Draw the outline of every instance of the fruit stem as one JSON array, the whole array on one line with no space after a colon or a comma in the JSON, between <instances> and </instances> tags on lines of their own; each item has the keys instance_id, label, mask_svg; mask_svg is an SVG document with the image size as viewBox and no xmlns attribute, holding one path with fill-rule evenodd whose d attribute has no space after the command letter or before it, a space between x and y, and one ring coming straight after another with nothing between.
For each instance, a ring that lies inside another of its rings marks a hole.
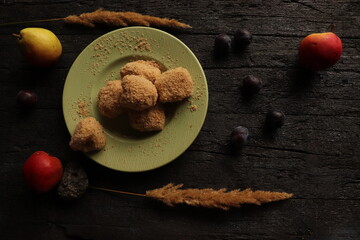
<instances>
[{"instance_id":1,"label":"fruit stem","mask_svg":"<svg viewBox=\"0 0 360 240\"><path fill-rule=\"evenodd\" d=\"M146 197L146 195L144 194L135 193L122 191L109 189L101 188L97 187L89 186L89 188L103 191L118 193L130 195L132 195Z\"/></svg>"},{"instance_id":2,"label":"fruit stem","mask_svg":"<svg viewBox=\"0 0 360 240\"><path fill-rule=\"evenodd\" d=\"M19 39L21 38L21 35L13 33L12 36L13 36Z\"/></svg>"},{"instance_id":3,"label":"fruit stem","mask_svg":"<svg viewBox=\"0 0 360 240\"><path fill-rule=\"evenodd\" d=\"M329 32L334 32L336 28L336 24L332 23L329 27Z\"/></svg>"},{"instance_id":4,"label":"fruit stem","mask_svg":"<svg viewBox=\"0 0 360 240\"><path fill-rule=\"evenodd\" d=\"M44 22L55 21L62 20L65 18L54 18L50 19L46 19L38 20L24 21L16 22L4 23L0 24L0 28L2 26L14 25L19 24L29 23Z\"/></svg>"}]
</instances>

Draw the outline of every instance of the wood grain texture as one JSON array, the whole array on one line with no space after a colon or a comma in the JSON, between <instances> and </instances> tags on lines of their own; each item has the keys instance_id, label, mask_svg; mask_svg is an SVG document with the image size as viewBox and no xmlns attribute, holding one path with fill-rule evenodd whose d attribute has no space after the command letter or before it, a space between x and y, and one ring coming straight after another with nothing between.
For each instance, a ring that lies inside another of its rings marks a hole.
<instances>
[{"instance_id":1,"label":"wood grain texture","mask_svg":"<svg viewBox=\"0 0 360 240\"><path fill-rule=\"evenodd\" d=\"M0 97L0 221L0 233L1 239L159 239L221 239L282 240L288 239L311 240L360 240L360 152L359 148L360 118L360 2L356 0L326 1L295 0L207 1L155 1L85 1L63 0L55 1L5 0L0 3L0 22L7 22L60 17L92 11L100 7L116 11L133 11L154 16L175 18L193 26L190 30L165 30L179 38L195 53L205 70L209 89L209 103L208 114L202 130L192 146L175 161L157 170L137 174L121 173L103 168L81 154L72 152L68 145L70 139L62 115L62 90L68 70L79 53L93 40L112 29L91 29L65 25L61 21L0 27ZM119 195L90 190L78 202L62 203L53 192L43 195L35 195L24 186L21 174L21 168L26 158L36 150L44 150L58 157L64 162L76 160L83 164L89 176L90 185L141 193L147 190L160 187L170 182L184 183L186 187L207 188L233 188L292 192L296 196L292 199L259 207L247 206L226 212L215 210L191 208L183 206L171 208L144 198ZM297 46L302 38L312 32L326 31L331 23L336 23L336 33L342 38L344 47L342 58L333 68L313 74L308 74L297 67ZM35 69L25 64L11 35L28 26L44 27L54 31L62 42L64 51L60 62L50 69ZM246 28L253 33L253 42L242 53L232 53L224 59L213 58L214 37L221 32L232 34L239 28ZM232 129L239 125L247 126L251 134L249 143L240 154L234 156L229 147L229 136ZM272 108L283 110L286 115L286 124L273 135L266 134L263 128L266 112ZM39 104L33 111L25 113L16 107L15 96L20 89L32 89L39 95ZM250 99L244 99L239 90L241 79L249 74L257 75L265 83L259 94Z\"/></svg>"}]
</instances>

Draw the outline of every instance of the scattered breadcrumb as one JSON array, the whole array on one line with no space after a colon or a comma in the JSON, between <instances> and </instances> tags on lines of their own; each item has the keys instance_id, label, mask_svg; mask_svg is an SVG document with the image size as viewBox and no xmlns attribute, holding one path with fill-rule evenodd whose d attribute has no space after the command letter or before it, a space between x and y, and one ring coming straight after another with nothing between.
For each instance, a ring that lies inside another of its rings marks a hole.
<instances>
[{"instance_id":1,"label":"scattered breadcrumb","mask_svg":"<svg viewBox=\"0 0 360 240\"><path fill-rule=\"evenodd\" d=\"M72 108L73 112L71 114L72 119L75 121L77 121L82 118L90 116L90 100L88 100L84 97L80 96L77 100L72 103Z\"/></svg>"},{"instance_id":2,"label":"scattered breadcrumb","mask_svg":"<svg viewBox=\"0 0 360 240\"><path fill-rule=\"evenodd\" d=\"M89 109L89 103L84 101L79 100L77 104L77 108L76 112L79 116L84 117L88 116L90 112Z\"/></svg>"},{"instance_id":3,"label":"scattered breadcrumb","mask_svg":"<svg viewBox=\"0 0 360 240\"><path fill-rule=\"evenodd\" d=\"M196 111L198 107L196 106L198 105L190 105L189 108L191 112L192 112Z\"/></svg>"},{"instance_id":4,"label":"scattered breadcrumb","mask_svg":"<svg viewBox=\"0 0 360 240\"><path fill-rule=\"evenodd\" d=\"M147 39L145 38L140 38L138 39L137 39L135 47L134 45L134 50L147 51L151 51L151 47Z\"/></svg>"}]
</instances>

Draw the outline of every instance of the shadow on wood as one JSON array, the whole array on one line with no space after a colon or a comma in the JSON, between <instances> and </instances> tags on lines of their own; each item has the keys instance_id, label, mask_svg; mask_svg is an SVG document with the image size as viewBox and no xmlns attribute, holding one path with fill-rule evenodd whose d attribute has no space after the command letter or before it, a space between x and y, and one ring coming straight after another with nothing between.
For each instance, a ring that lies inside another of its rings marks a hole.
<instances>
[{"instance_id":1,"label":"shadow on wood","mask_svg":"<svg viewBox=\"0 0 360 240\"><path fill-rule=\"evenodd\" d=\"M313 84L320 79L320 74L312 70L307 69L303 67L298 63L296 63L295 68L296 69L290 69L287 74L289 78L290 84L289 83L290 89L290 93L297 94L301 94L313 88Z\"/></svg>"}]
</instances>

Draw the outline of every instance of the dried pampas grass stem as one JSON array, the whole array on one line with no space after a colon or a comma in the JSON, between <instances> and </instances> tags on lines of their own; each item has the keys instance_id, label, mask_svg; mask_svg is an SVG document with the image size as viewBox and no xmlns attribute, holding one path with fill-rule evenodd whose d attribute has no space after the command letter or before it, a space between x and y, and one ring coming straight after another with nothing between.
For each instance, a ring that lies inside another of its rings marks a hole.
<instances>
[{"instance_id":1,"label":"dried pampas grass stem","mask_svg":"<svg viewBox=\"0 0 360 240\"><path fill-rule=\"evenodd\" d=\"M101 24L111 26L122 27L134 25L147 26L167 27L176 28L191 28L191 26L187 24L178 21L174 19L162 18L147 15L143 15L138 13L132 12L122 12L108 11L101 9L95 10L97 11L86 13L80 14L79 16L75 15L71 15L63 19L67 23L74 24L78 24L90 27L94 27L98 24Z\"/></svg>"},{"instance_id":2,"label":"dried pampas grass stem","mask_svg":"<svg viewBox=\"0 0 360 240\"><path fill-rule=\"evenodd\" d=\"M238 190L227 191L227 189L214 190L212 189L181 189L182 184L176 185L170 184L158 189L147 191L145 196L159 200L170 206L174 206L176 204L185 204L193 206L211 208L219 208L227 211L231 207L239 207L243 204L253 204L260 205L264 203L272 202L287 199L293 196L292 194L281 192L257 191L253 191L250 189L246 189L242 191Z\"/></svg>"},{"instance_id":3,"label":"dried pampas grass stem","mask_svg":"<svg viewBox=\"0 0 360 240\"><path fill-rule=\"evenodd\" d=\"M179 204L184 204L198 207L213 208L219 208L224 210L228 210L232 207L239 207L244 204L253 204L260 205L271 202L283 200L293 197L293 194L282 192L258 191L252 191L251 189L226 191L226 189L215 190L211 189L198 189L194 188L186 189L181 189L183 185L181 184L177 185L169 184L161 188L146 191L146 194L131 193L127 192L94 187L90 188L106 191L134 195L151 198L163 202L169 206L173 206Z\"/></svg>"},{"instance_id":4,"label":"dried pampas grass stem","mask_svg":"<svg viewBox=\"0 0 360 240\"><path fill-rule=\"evenodd\" d=\"M140 26L168 27L169 28L191 28L191 26L187 24L181 22L175 19L161 18L148 15L144 15L134 12L124 12L108 11L101 9L99 9L93 12L83 13L79 15L71 15L64 18L57 18L37 20L25 21L18 22L4 23L0 24L0 26L6 26L11 25L41 22L57 21L62 20L66 23L71 24L76 24L85 26L90 27L94 27L97 25L105 25L113 27Z\"/></svg>"}]
</instances>

